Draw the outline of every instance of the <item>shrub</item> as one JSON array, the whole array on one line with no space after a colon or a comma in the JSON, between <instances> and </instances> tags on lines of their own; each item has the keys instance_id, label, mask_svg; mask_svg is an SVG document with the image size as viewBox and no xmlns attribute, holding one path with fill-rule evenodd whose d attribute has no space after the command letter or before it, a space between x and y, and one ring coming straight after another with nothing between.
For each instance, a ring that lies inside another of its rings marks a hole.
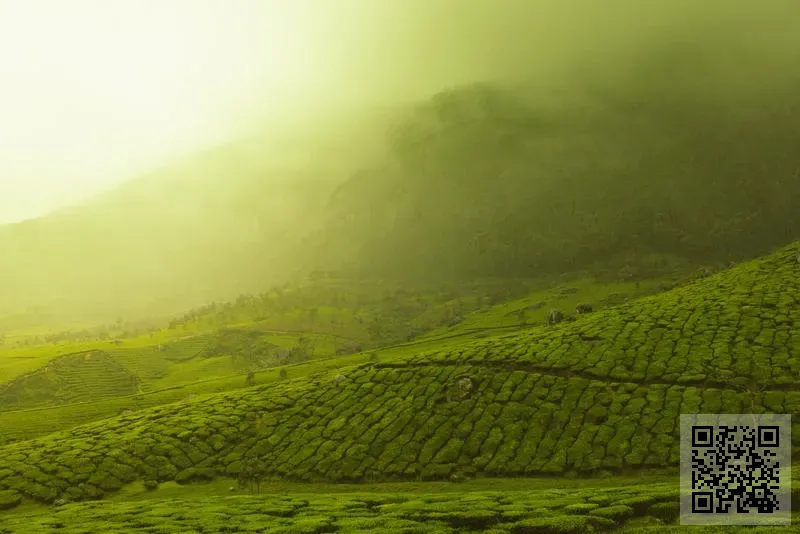
<instances>
[{"instance_id":1,"label":"shrub","mask_svg":"<svg viewBox=\"0 0 800 534\"><path fill-rule=\"evenodd\" d=\"M450 482L457 483L461 483L465 482L470 479L465 475L461 473L453 473L449 478Z\"/></svg>"},{"instance_id":2,"label":"shrub","mask_svg":"<svg viewBox=\"0 0 800 534\"><path fill-rule=\"evenodd\" d=\"M567 514L584 515L600 507L595 503L575 503L577 504L572 504L565 507L564 510Z\"/></svg>"},{"instance_id":3,"label":"shrub","mask_svg":"<svg viewBox=\"0 0 800 534\"><path fill-rule=\"evenodd\" d=\"M176 475L175 480L178 484L187 484L199 482L208 482L213 480L215 474L213 470L208 468L200 468L190 467L180 472Z\"/></svg>"},{"instance_id":4,"label":"shrub","mask_svg":"<svg viewBox=\"0 0 800 534\"><path fill-rule=\"evenodd\" d=\"M677 520L680 514L680 502L676 501L671 501L669 502L664 502L656 503L650 506L647 512L650 516L654 517L666 523L671 523Z\"/></svg>"},{"instance_id":5,"label":"shrub","mask_svg":"<svg viewBox=\"0 0 800 534\"><path fill-rule=\"evenodd\" d=\"M0 490L0 510L8 510L14 508L20 504L22 499L20 494L15 491L11 490Z\"/></svg>"},{"instance_id":6,"label":"shrub","mask_svg":"<svg viewBox=\"0 0 800 534\"><path fill-rule=\"evenodd\" d=\"M553 325L561 322L564 320L564 316L562 312L556 309L549 311L547 316L546 321L548 325Z\"/></svg>"},{"instance_id":7,"label":"shrub","mask_svg":"<svg viewBox=\"0 0 800 534\"><path fill-rule=\"evenodd\" d=\"M550 533L562 533L564 534L573 533L577 534L589 531L592 527L592 523L587 516L558 516L554 517L546 517L526 519L515 523L511 528L511 532L516 533L531 533L535 532Z\"/></svg>"},{"instance_id":8,"label":"shrub","mask_svg":"<svg viewBox=\"0 0 800 534\"><path fill-rule=\"evenodd\" d=\"M615 506L602 507L591 511L589 514L609 519L619 523L633 516L633 510L630 506L622 505L613 505Z\"/></svg>"}]
</instances>

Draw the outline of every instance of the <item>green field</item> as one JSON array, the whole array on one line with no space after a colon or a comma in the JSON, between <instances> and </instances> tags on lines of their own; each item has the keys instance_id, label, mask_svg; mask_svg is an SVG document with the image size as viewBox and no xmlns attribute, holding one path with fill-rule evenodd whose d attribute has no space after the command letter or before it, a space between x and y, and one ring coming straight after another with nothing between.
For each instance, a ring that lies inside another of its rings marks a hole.
<instances>
[{"instance_id":1,"label":"green field","mask_svg":"<svg viewBox=\"0 0 800 534\"><path fill-rule=\"evenodd\" d=\"M257 319L265 310L244 299L223 316L237 320L235 324L221 327L215 315L207 316L202 312L190 313L187 324L176 330L160 330L112 342L63 343L16 348L0 347L0 374L6 381L0 383L0 444L35 437L124 412L182 400L190 397L242 388L246 385L245 370L254 369L254 384L270 383L280 379L278 367L284 368L289 378L301 377L322 371L375 360L390 361L430 350L456 350L466 342L506 335L510 332L541 328L546 308L540 311L538 320L531 312L528 323L519 324L515 310L541 299L552 299L551 305L568 312L575 302L595 302L598 309L608 307L622 296L631 298L665 282L659 280L645 281L639 290L632 284L593 284L583 280L570 285L574 288L564 297L564 287L558 285L534 290L526 297L466 313L461 321L453 326L435 327L412 341L384 344L373 349L352 354L336 355L342 345L358 347L359 339L314 332L314 325L298 320L293 333L276 329L290 317L303 317L299 310L288 309L270 320ZM85 361L88 352L99 353L100 359L112 363L128 380L115 390L103 389L103 381L91 378L92 365L66 365ZM314 346L309 361L283 364L274 357L275 351L292 349L304 337ZM450 294L437 297L446 304L433 308L435 314L423 313L417 319L418 324L430 327L442 321L441 313L451 311ZM348 287L337 281L313 285L313 290L338 302ZM351 299L368 301L373 288L354 285ZM341 334L355 335L350 323L337 326ZM255 352L260 361L247 360L238 355ZM285 298L292 302L299 298L290 295ZM493 283L485 282L483 287L493 288ZM424 299L435 301L435 297L423 295ZM71 371L62 377L62 369Z\"/></svg>"},{"instance_id":2,"label":"green field","mask_svg":"<svg viewBox=\"0 0 800 534\"><path fill-rule=\"evenodd\" d=\"M472 313L461 326L407 343L346 356L320 355L287 366L274 361L254 373L255 385L248 387L230 352L243 351L260 358L259 347L286 346L297 339L253 330L222 330L148 347L104 349L51 359L49 368L15 377L2 392L39 407L0 412L5 443L0 450L0 505L6 509L0 527L10 532L182 531L277 532L576 532L594 530L650 531L675 520L679 453L678 415L682 413L800 413L800 265L795 244L770 255L660 293L640 297L550 326L537 323L506 332L498 320L537 295ZM576 281L577 291L554 291L570 302L584 302L586 292L602 300L603 289ZM800 426L793 424L793 456L800 457ZM69 387L41 387L47 378ZM621 293L619 286L608 285L605 295ZM43 507L55 502L66 503L51 510Z\"/></svg>"},{"instance_id":3,"label":"green field","mask_svg":"<svg viewBox=\"0 0 800 534\"><path fill-rule=\"evenodd\" d=\"M257 494L235 487L235 482L225 479L189 486L167 483L155 490L148 490L138 485L127 486L115 499L61 505L48 510L41 507L22 506L12 514L0 517L0 533L66 532L90 534L96 532L225 532L303 533L332 532L352 533L389 532L405 533L474 532L514 533L543 532L671 532L686 529L675 524L679 514L677 480L664 476L638 476L630 478L594 479L477 479L460 483L437 482L365 484L299 484L265 481ZM698 532L774 532L775 527L693 527Z\"/></svg>"},{"instance_id":4,"label":"green field","mask_svg":"<svg viewBox=\"0 0 800 534\"><path fill-rule=\"evenodd\" d=\"M635 518L671 521L677 516L675 491L672 483L619 488L565 489L546 489L526 491L498 491L386 493L348 492L245 495L175 499L144 500L100 504L92 502L64 506L51 513L36 512L13 517L0 527L16 533L56 530L72 533L146 531L150 529L173 532L291 532L304 533L327 532L536 532L535 528L567 529L554 531L575 532L591 527L606 531Z\"/></svg>"}]
</instances>

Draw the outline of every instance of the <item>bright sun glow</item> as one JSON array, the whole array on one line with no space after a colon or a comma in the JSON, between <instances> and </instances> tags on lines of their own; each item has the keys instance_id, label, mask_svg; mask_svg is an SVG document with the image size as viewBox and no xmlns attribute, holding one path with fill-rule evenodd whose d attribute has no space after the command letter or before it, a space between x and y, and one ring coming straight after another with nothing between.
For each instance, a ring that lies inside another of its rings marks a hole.
<instances>
[{"instance_id":1,"label":"bright sun glow","mask_svg":"<svg viewBox=\"0 0 800 534\"><path fill-rule=\"evenodd\" d=\"M156 165L170 156L229 137L250 121L274 111L290 109L293 102L308 93L320 68L314 62L313 12L284 1L244 0L0 0L0 222L33 216Z\"/></svg>"}]
</instances>

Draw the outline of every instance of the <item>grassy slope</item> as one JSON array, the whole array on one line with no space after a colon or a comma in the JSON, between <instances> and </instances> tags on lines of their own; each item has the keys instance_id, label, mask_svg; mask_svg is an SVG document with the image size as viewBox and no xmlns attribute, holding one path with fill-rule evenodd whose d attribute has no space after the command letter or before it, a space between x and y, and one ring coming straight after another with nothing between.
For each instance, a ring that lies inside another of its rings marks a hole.
<instances>
[{"instance_id":1,"label":"grassy slope","mask_svg":"<svg viewBox=\"0 0 800 534\"><path fill-rule=\"evenodd\" d=\"M495 328L500 329L516 329L520 328L519 312L523 311L525 315L525 322L534 325L543 323L548 312L552 309L558 309L566 314L571 313L579 303L592 303L595 309L604 308L618 304L635 296L652 291L656 291L667 283L666 279L654 278L639 282L620 282L599 284L594 279L579 279L563 284L534 291L522 299L515 299L493 306L487 310L470 314L455 326L433 329L418 339L430 339L449 334L460 333L466 334L470 332Z\"/></svg>"},{"instance_id":2,"label":"grassy slope","mask_svg":"<svg viewBox=\"0 0 800 534\"><path fill-rule=\"evenodd\" d=\"M65 329L121 316L132 319L168 315L189 307L264 288L284 280L291 255L296 255L296 238L315 226L317 219L311 215L323 209L331 190L359 165L373 160L383 141L376 133L385 129L383 113L364 109L354 112L363 120L349 121L316 116L314 127L277 133L271 123L268 132L191 155L148 173L83 203L34 220L0 226L0 246L4 251L4 261L0 269L0 332L58 325Z\"/></svg>"},{"instance_id":3,"label":"grassy slope","mask_svg":"<svg viewBox=\"0 0 800 534\"><path fill-rule=\"evenodd\" d=\"M373 351L345 356L333 356L341 343L356 344L364 340L363 326L353 320L354 310L337 309L338 316L350 319L329 324L321 307L316 321L309 322L307 309L298 308L298 301L266 319L257 319L270 309L251 308L245 301L220 317L202 314L175 329L166 329L121 340L118 347L112 342L75 342L16 348L6 347L0 355L0 375L8 381L0 385L0 444L36 437L121 413L185 399L192 396L239 389L246 385L244 374L246 363L231 355L247 350L252 337L231 335L230 328L258 334L258 340L285 349L297 344L301 335L315 343L313 360L282 366L290 378L301 377L328 369L367 362L373 360ZM666 278L641 282L640 288L634 282L602 284L584 279L547 289L546 282L525 297L468 313L456 325L435 328L451 305L450 296L439 297L427 296L431 307L415 318L416 327L434 329L412 341L383 346L377 351L380 362L401 358L426 350L449 350L471 340L496 336L541 325L544 314L552 306L568 312L577 302L590 302L600 309L664 285ZM97 390L106 397L79 403L69 401L105 384L107 376L96 381L87 373L93 367L79 364L89 351L101 351L101 357L118 364L121 374L135 376L137 391L131 394L129 382L121 382L116 390ZM255 384L265 384L279 380L279 370L273 367L256 371ZM329 280L325 285L318 284L313 288L347 294L348 287ZM527 308L527 325L520 324L516 311ZM212 357L199 357L211 348L220 353ZM291 328L291 332L275 332L275 328L282 325ZM78 365L64 366L65 360ZM265 361L266 366L281 362ZM223 320L236 321L226 325Z\"/></svg>"},{"instance_id":4,"label":"grassy slope","mask_svg":"<svg viewBox=\"0 0 800 534\"><path fill-rule=\"evenodd\" d=\"M73 500L105 496L133 482L183 480L212 475L235 476L254 458L261 473L286 479L344 481L442 478L451 474L528 475L675 467L678 456L676 420L679 413L800 412L797 359L800 348L799 265L796 245L734 269L657 296L648 297L553 328L465 344L451 349L346 369L346 381L337 388L329 373L168 405L82 426L35 440L4 446L0 458L0 486L7 488L6 499L18 494L43 503L60 496ZM452 381L467 375L477 387L460 401ZM795 453L800 432L794 431Z\"/></svg>"}]
</instances>

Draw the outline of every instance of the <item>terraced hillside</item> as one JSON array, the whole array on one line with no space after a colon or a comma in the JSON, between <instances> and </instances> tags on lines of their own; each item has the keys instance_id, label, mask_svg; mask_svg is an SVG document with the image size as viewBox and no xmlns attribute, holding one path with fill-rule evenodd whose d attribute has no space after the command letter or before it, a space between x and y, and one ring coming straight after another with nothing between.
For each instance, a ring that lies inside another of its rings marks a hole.
<instances>
[{"instance_id":1,"label":"terraced hillside","mask_svg":"<svg viewBox=\"0 0 800 534\"><path fill-rule=\"evenodd\" d=\"M64 355L51 361L44 367L0 386L0 410L12 407L48 403L65 404L132 394L137 391L139 383L137 376L122 365L110 354L105 351L94 350Z\"/></svg>"},{"instance_id":2,"label":"terraced hillside","mask_svg":"<svg viewBox=\"0 0 800 534\"><path fill-rule=\"evenodd\" d=\"M394 344L380 344L379 354L373 351L351 353L364 348L359 338L350 338L300 329L291 331L275 330L273 323L254 321L253 309L225 317L237 321L226 327L212 321L177 330L166 329L111 341L36 345L0 353L0 390L6 389L9 394L0 398L0 445L41 436L130 411L182 400L192 394L199 395L239 389L248 385L245 372L254 371L253 382L259 384L282 379L284 372L293 377L307 376L319 371L371 361L389 361L426 350L461 346L470 340L482 339L545 324L540 315L553 306L567 310L582 302L591 302L602 307L610 305L606 300L625 301L676 283L668 279L658 278L639 282L599 283L591 279L573 279L568 285L529 281L522 289L534 288L527 296L493 305L484 298L481 309L470 312L449 294L438 297L444 305L434 298L429 299L433 317L439 317L443 310L463 315L463 321L431 330L413 340ZM92 399L79 403L63 403L73 392L61 388L57 400L52 393L62 378L56 373L42 373L44 369L60 359L59 353L82 354L99 350L136 376L136 395L122 389L119 396L91 395L95 383L85 366L77 386ZM417 328L430 328L438 322L429 318L415 323ZM231 305L247 307L255 301L242 298ZM347 294L347 286L334 286L342 294ZM401 291L399 295L408 302L414 298ZM355 294L365 291L356 283ZM298 316L300 308L294 307L291 312ZM19 396L19 388L29 392ZM200 312L186 316L202 317ZM316 285L313 290L327 287ZM47 381L32 380L44 377Z\"/></svg>"},{"instance_id":3,"label":"terraced hillside","mask_svg":"<svg viewBox=\"0 0 800 534\"><path fill-rule=\"evenodd\" d=\"M753 261L701 281L658 295L641 298L629 304L605 310L551 331L534 331L495 341L465 346L463 350L449 353L435 352L411 358L395 367L472 365L513 368L571 378L610 380L642 385L678 385L750 392L752 400L780 407L782 397L800 389L800 264L796 244L766 258ZM703 407L713 413L715 405Z\"/></svg>"},{"instance_id":4,"label":"terraced hillside","mask_svg":"<svg viewBox=\"0 0 800 534\"><path fill-rule=\"evenodd\" d=\"M13 378L0 386L0 411L49 405L60 405L101 400L135 394L140 391L147 391L158 385L158 380L167 376L175 364L190 360L198 356L209 345L210 335L195 335L166 343L128 348L118 347L103 350L93 349L64 354L45 360L40 368Z\"/></svg>"},{"instance_id":5,"label":"terraced hillside","mask_svg":"<svg viewBox=\"0 0 800 534\"><path fill-rule=\"evenodd\" d=\"M24 496L44 503L59 498L75 500L100 497L134 481L188 483L224 475L252 478L275 476L306 481L361 481L395 479L435 479L470 474L517 475L588 473L676 467L679 456L678 415L682 413L800 413L800 267L797 243L767 257L656 296L648 297L544 330L470 343L455 350L435 351L409 358L348 368L341 379L328 374L144 410L34 440L7 445L0 450L0 486L3 500L11 506ZM800 454L800 429L794 430L794 455Z\"/></svg>"},{"instance_id":6,"label":"terraced hillside","mask_svg":"<svg viewBox=\"0 0 800 534\"><path fill-rule=\"evenodd\" d=\"M273 368L291 360L283 354L291 355L299 339L307 343L300 348L312 347L304 353L309 361L313 355L313 349L321 347L320 352L330 354L334 353L334 345L329 336L292 334L286 335L269 331L261 332L252 328L239 328L214 331L147 345L140 342L130 347L119 346L103 349L88 349L52 357L40 357L41 367L14 377L0 385L0 412L35 408L58 407L85 402L102 402L111 398L128 396L138 393L149 393L223 377L234 378L243 382L242 375L249 370ZM59 347L49 349L58 354Z\"/></svg>"}]
</instances>

